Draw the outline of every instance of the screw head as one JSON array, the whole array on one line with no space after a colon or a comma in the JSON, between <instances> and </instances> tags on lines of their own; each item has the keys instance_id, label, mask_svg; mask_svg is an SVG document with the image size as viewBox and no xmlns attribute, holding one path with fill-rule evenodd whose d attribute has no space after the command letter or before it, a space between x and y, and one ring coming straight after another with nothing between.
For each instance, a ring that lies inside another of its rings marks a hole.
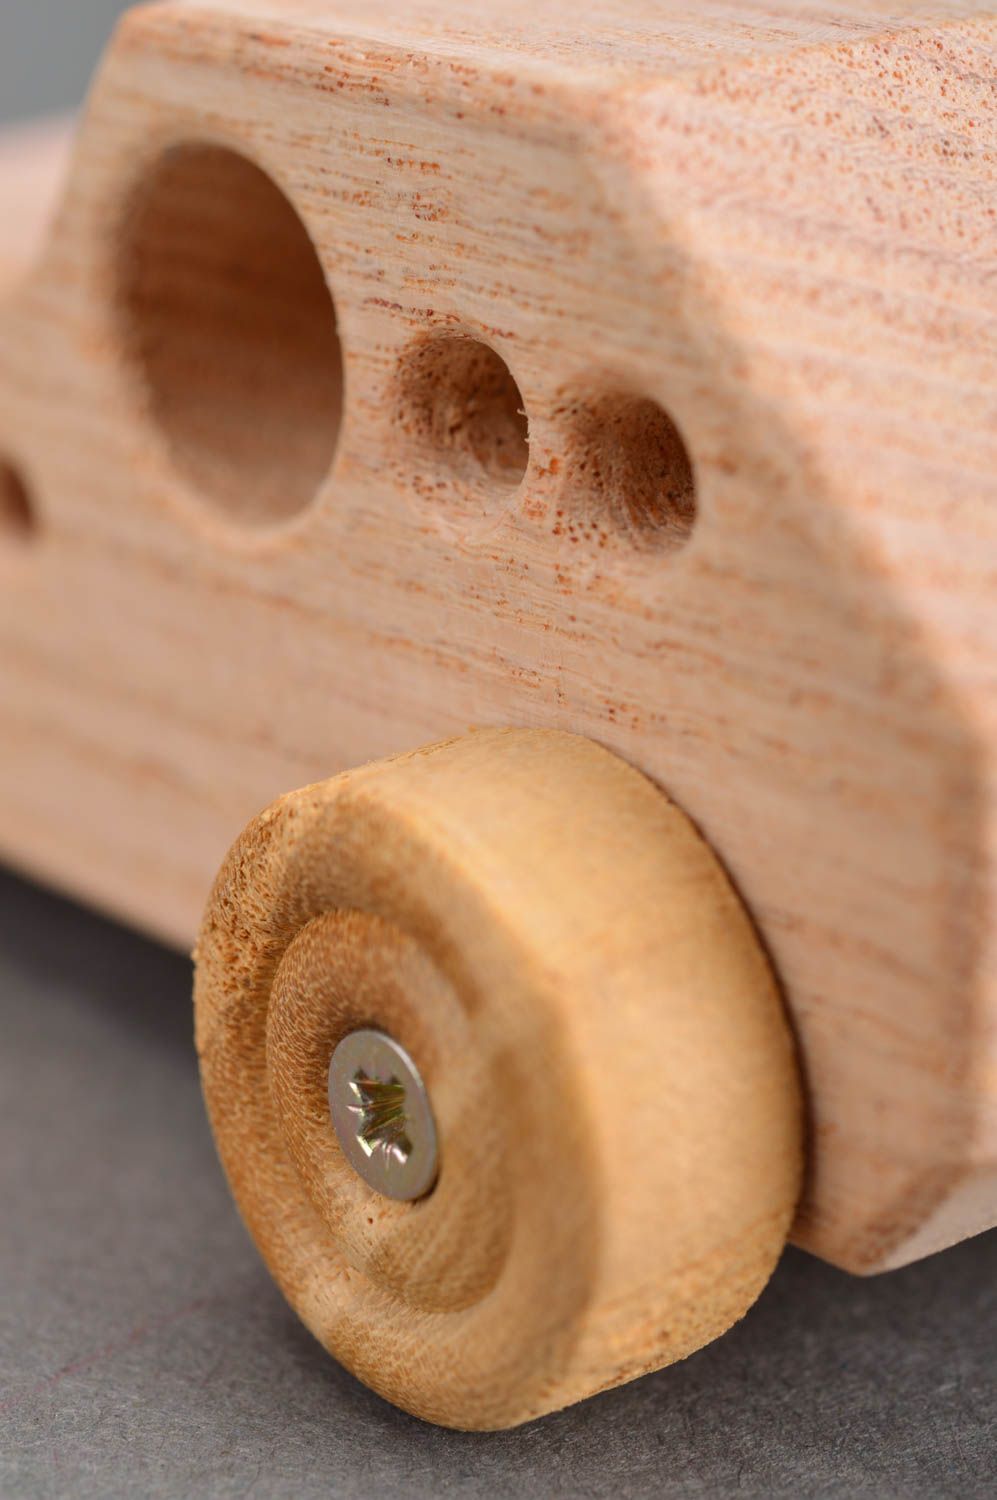
<instances>
[{"instance_id":1,"label":"screw head","mask_svg":"<svg viewBox=\"0 0 997 1500\"><path fill-rule=\"evenodd\" d=\"M336 1048L330 1061L328 1091L330 1114L341 1148L354 1169L373 1190L396 1201L414 1201L427 1195L435 1184L439 1169L437 1131L428 1095L415 1064L404 1048L384 1032L367 1028L347 1035Z\"/></svg>"}]
</instances>

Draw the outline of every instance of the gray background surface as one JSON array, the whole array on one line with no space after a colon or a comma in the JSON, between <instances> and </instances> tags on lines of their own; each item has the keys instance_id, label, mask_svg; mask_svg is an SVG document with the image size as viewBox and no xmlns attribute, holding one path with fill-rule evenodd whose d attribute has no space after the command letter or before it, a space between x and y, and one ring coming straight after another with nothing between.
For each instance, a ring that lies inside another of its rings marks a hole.
<instances>
[{"instance_id":1,"label":"gray background surface","mask_svg":"<svg viewBox=\"0 0 997 1500\"><path fill-rule=\"evenodd\" d=\"M0 876L0 1500L73 1497L261 1497L420 1500L424 1497L770 1497L902 1500L992 1496L997 1488L997 1235L986 1236L891 1277L859 1282L790 1251L758 1307L729 1337L679 1366L514 1434L475 1438L435 1431L388 1408L325 1358L273 1290L234 1214L214 1156L200 1102L190 1034L189 967L182 959L7 875ZM28 115L75 102L119 5L98 0L0 0L0 116Z\"/></svg>"},{"instance_id":2,"label":"gray background surface","mask_svg":"<svg viewBox=\"0 0 997 1500\"><path fill-rule=\"evenodd\" d=\"M116 17L128 7L122 0L0 0L0 119L31 116L76 105L83 94L91 72Z\"/></svg>"}]
</instances>

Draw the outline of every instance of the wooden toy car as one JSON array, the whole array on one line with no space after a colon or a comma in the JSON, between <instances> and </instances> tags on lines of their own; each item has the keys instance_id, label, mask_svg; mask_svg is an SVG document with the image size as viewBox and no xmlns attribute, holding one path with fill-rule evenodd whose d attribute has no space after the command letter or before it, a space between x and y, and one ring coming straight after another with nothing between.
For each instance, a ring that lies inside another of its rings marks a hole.
<instances>
[{"instance_id":1,"label":"wooden toy car","mask_svg":"<svg viewBox=\"0 0 997 1500\"><path fill-rule=\"evenodd\" d=\"M174 943L197 946L197 1039L212 1126L241 1212L276 1278L317 1338L386 1397L438 1423L509 1426L681 1357L729 1327L759 1293L787 1238L856 1273L894 1268L997 1222L997 683L997 109L997 9L991 3L599 0L592 4L427 0L168 0L132 11L115 35L80 128L8 136L0 149L0 842L3 858Z\"/></svg>"}]
</instances>

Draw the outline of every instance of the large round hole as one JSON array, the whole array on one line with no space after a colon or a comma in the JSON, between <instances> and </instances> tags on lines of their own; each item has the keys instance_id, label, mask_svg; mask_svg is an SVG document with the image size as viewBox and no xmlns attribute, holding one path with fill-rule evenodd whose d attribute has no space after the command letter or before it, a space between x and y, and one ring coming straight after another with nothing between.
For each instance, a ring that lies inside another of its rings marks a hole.
<instances>
[{"instance_id":1,"label":"large round hole","mask_svg":"<svg viewBox=\"0 0 997 1500\"><path fill-rule=\"evenodd\" d=\"M454 477L474 486L507 492L517 490L525 476L529 456L527 419L522 394L508 366L491 347L470 337L442 336L422 343L409 355L402 368L396 417L399 428L411 439L430 475L444 468Z\"/></svg>"},{"instance_id":2,"label":"large round hole","mask_svg":"<svg viewBox=\"0 0 997 1500\"><path fill-rule=\"evenodd\" d=\"M315 247L291 203L262 169L229 149L201 144L172 149L158 164L132 200L120 250L127 337L141 369L154 417L169 444L174 462L195 489L233 519L254 527L287 521L309 505L332 466L342 413L343 373L335 310Z\"/></svg>"},{"instance_id":3,"label":"large round hole","mask_svg":"<svg viewBox=\"0 0 997 1500\"><path fill-rule=\"evenodd\" d=\"M576 404L569 409L570 438L561 526L573 540L594 539L601 545L622 541L631 548L662 552L674 551L690 540L697 517L697 484L689 451L673 419L654 399L629 395L615 395Z\"/></svg>"},{"instance_id":4,"label":"large round hole","mask_svg":"<svg viewBox=\"0 0 997 1500\"><path fill-rule=\"evenodd\" d=\"M13 463L0 459L0 541L22 546L31 540L37 529L37 517L30 490L21 469Z\"/></svg>"}]
</instances>

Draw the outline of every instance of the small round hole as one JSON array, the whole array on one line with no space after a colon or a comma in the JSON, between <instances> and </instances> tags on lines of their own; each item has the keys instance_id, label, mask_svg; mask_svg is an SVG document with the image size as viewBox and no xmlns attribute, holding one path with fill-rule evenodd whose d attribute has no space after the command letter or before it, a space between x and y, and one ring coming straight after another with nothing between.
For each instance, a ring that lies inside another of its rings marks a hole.
<instances>
[{"instance_id":1,"label":"small round hole","mask_svg":"<svg viewBox=\"0 0 997 1500\"><path fill-rule=\"evenodd\" d=\"M489 489L513 493L522 483L529 462L528 424L521 392L505 361L489 346L466 336L445 336L421 344L409 357L402 368L397 415L398 427L417 444L434 470L442 463L455 478L473 486L485 483Z\"/></svg>"},{"instance_id":2,"label":"small round hole","mask_svg":"<svg viewBox=\"0 0 997 1500\"><path fill-rule=\"evenodd\" d=\"M689 541L697 518L697 486L692 460L678 428L664 408L650 398L616 395L576 406L572 414L572 438L566 468L565 511L570 507L568 532L577 539L588 533L606 545L614 536L635 548L658 552L676 551Z\"/></svg>"},{"instance_id":3,"label":"small round hole","mask_svg":"<svg viewBox=\"0 0 997 1500\"><path fill-rule=\"evenodd\" d=\"M289 199L259 167L231 150L203 143L173 149L163 157L133 198L119 251L127 339L144 380L153 415L168 442L174 462L192 485L230 518L251 526L269 526L289 520L310 504L331 469L337 445L343 402L343 365L335 309L315 247Z\"/></svg>"},{"instance_id":4,"label":"small round hole","mask_svg":"<svg viewBox=\"0 0 997 1500\"><path fill-rule=\"evenodd\" d=\"M0 459L0 539L22 546L31 540L37 529L37 517L29 488L21 470L13 463Z\"/></svg>"}]
</instances>

